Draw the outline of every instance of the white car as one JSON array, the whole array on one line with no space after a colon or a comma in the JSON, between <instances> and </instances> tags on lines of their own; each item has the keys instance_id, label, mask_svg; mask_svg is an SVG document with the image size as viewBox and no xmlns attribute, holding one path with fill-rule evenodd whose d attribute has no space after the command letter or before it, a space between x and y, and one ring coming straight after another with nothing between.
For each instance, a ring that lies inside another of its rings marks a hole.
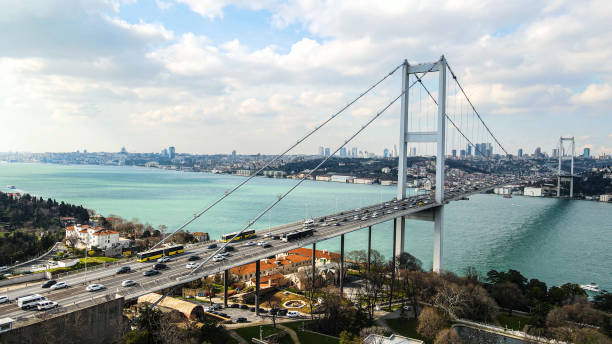
<instances>
[{"instance_id":1,"label":"white car","mask_svg":"<svg viewBox=\"0 0 612 344\"><path fill-rule=\"evenodd\" d=\"M52 309L56 307L58 307L58 303L53 301L45 300L47 301L42 301L37 304L37 308L39 311Z\"/></svg>"},{"instance_id":2,"label":"white car","mask_svg":"<svg viewBox=\"0 0 612 344\"><path fill-rule=\"evenodd\" d=\"M171 258L167 256L165 256L163 257L158 259L157 262L158 262L162 263L171 261Z\"/></svg>"},{"instance_id":3,"label":"white car","mask_svg":"<svg viewBox=\"0 0 612 344\"><path fill-rule=\"evenodd\" d=\"M224 260L226 258L220 255L217 255L213 257L213 261L215 262L219 262Z\"/></svg>"},{"instance_id":4,"label":"white car","mask_svg":"<svg viewBox=\"0 0 612 344\"><path fill-rule=\"evenodd\" d=\"M196 267L197 267L198 264L194 262L191 262L187 264L186 267L188 269L192 269Z\"/></svg>"},{"instance_id":5,"label":"white car","mask_svg":"<svg viewBox=\"0 0 612 344\"><path fill-rule=\"evenodd\" d=\"M7 295L4 295L0 296L0 304L2 304L10 301L9 300L9 299Z\"/></svg>"},{"instance_id":6,"label":"white car","mask_svg":"<svg viewBox=\"0 0 612 344\"><path fill-rule=\"evenodd\" d=\"M255 242L251 241L247 242L244 246L251 246L255 245Z\"/></svg>"},{"instance_id":7,"label":"white car","mask_svg":"<svg viewBox=\"0 0 612 344\"><path fill-rule=\"evenodd\" d=\"M122 280L121 286L124 287L128 287L136 285L136 282L132 280L124 280L123 282Z\"/></svg>"},{"instance_id":8,"label":"white car","mask_svg":"<svg viewBox=\"0 0 612 344\"><path fill-rule=\"evenodd\" d=\"M55 290L60 289L67 288L70 286L65 282L58 282L50 287L51 290Z\"/></svg>"},{"instance_id":9,"label":"white car","mask_svg":"<svg viewBox=\"0 0 612 344\"><path fill-rule=\"evenodd\" d=\"M105 286L101 284L91 284L86 287L86 291L90 292L99 291L105 289Z\"/></svg>"},{"instance_id":10,"label":"white car","mask_svg":"<svg viewBox=\"0 0 612 344\"><path fill-rule=\"evenodd\" d=\"M322 226L326 226L330 225L326 222L325 222L320 225Z\"/></svg>"},{"instance_id":11,"label":"white car","mask_svg":"<svg viewBox=\"0 0 612 344\"><path fill-rule=\"evenodd\" d=\"M288 311L287 314L287 316L291 318L295 318L300 316L300 313L297 311Z\"/></svg>"},{"instance_id":12,"label":"white car","mask_svg":"<svg viewBox=\"0 0 612 344\"><path fill-rule=\"evenodd\" d=\"M262 246L268 243L265 241L260 241L258 242L257 243L258 246Z\"/></svg>"}]
</instances>

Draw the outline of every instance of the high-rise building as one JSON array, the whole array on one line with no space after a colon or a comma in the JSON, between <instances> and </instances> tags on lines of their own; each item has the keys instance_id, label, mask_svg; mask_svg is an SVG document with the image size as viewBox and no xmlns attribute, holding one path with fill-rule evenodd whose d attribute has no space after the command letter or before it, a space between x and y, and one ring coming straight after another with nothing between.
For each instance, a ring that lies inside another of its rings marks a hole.
<instances>
[{"instance_id":1,"label":"high-rise building","mask_svg":"<svg viewBox=\"0 0 612 344\"><path fill-rule=\"evenodd\" d=\"M472 154L472 145L467 145L467 156L471 156Z\"/></svg>"},{"instance_id":2,"label":"high-rise building","mask_svg":"<svg viewBox=\"0 0 612 344\"><path fill-rule=\"evenodd\" d=\"M389 151L387 148L384 148L383 153L383 157L386 158L388 157Z\"/></svg>"},{"instance_id":3,"label":"high-rise building","mask_svg":"<svg viewBox=\"0 0 612 344\"><path fill-rule=\"evenodd\" d=\"M233 159L236 159L236 150L232 150L232 153L231 154Z\"/></svg>"},{"instance_id":4,"label":"high-rise building","mask_svg":"<svg viewBox=\"0 0 612 344\"><path fill-rule=\"evenodd\" d=\"M416 147L411 147L410 150L410 156L415 156L417 155L416 151Z\"/></svg>"},{"instance_id":5,"label":"high-rise building","mask_svg":"<svg viewBox=\"0 0 612 344\"><path fill-rule=\"evenodd\" d=\"M542 156L541 147L538 147L536 148L534 153L535 157L540 157Z\"/></svg>"},{"instance_id":6,"label":"high-rise building","mask_svg":"<svg viewBox=\"0 0 612 344\"><path fill-rule=\"evenodd\" d=\"M324 147L322 146L321 145L318 149L318 155L320 156L324 156L325 152L324 154Z\"/></svg>"},{"instance_id":7,"label":"high-rise building","mask_svg":"<svg viewBox=\"0 0 612 344\"><path fill-rule=\"evenodd\" d=\"M466 150L462 149L461 151L460 149L460 157L464 158L466 155Z\"/></svg>"},{"instance_id":8,"label":"high-rise building","mask_svg":"<svg viewBox=\"0 0 612 344\"><path fill-rule=\"evenodd\" d=\"M523 149L521 148L518 149L518 154L517 154L519 158L522 158L523 156Z\"/></svg>"},{"instance_id":9,"label":"high-rise building","mask_svg":"<svg viewBox=\"0 0 612 344\"><path fill-rule=\"evenodd\" d=\"M455 149L452 150L452 155L453 157L457 157L457 150Z\"/></svg>"},{"instance_id":10,"label":"high-rise building","mask_svg":"<svg viewBox=\"0 0 612 344\"><path fill-rule=\"evenodd\" d=\"M330 156L330 148L328 147L327 146L324 150L324 155L327 156L325 157Z\"/></svg>"},{"instance_id":11,"label":"high-rise building","mask_svg":"<svg viewBox=\"0 0 612 344\"><path fill-rule=\"evenodd\" d=\"M583 157L587 159L589 159L591 157L590 154L590 148L586 147L588 148L584 148L583 153Z\"/></svg>"},{"instance_id":12,"label":"high-rise building","mask_svg":"<svg viewBox=\"0 0 612 344\"><path fill-rule=\"evenodd\" d=\"M161 155L163 157L168 157L168 151L165 147L163 150L162 148Z\"/></svg>"},{"instance_id":13,"label":"high-rise building","mask_svg":"<svg viewBox=\"0 0 612 344\"><path fill-rule=\"evenodd\" d=\"M339 152L341 158L342 157L346 157L347 153L347 151L346 147L342 147Z\"/></svg>"},{"instance_id":14,"label":"high-rise building","mask_svg":"<svg viewBox=\"0 0 612 344\"><path fill-rule=\"evenodd\" d=\"M168 151L169 155L170 160L175 158L175 154L176 154L175 148L174 146L170 146Z\"/></svg>"},{"instance_id":15,"label":"high-rise building","mask_svg":"<svg viewBox=\"0 0 612 344\"><path fill-rule=\"evenodd\" d=\"M355 158L358 157L358 148L356 147L352 147L351 152L351 157Z\"/></svg>"},{"instance_id":16,"label":"high-rise building","mask_svg":"<svg viewBox=\"0 0 612 344\"><path fill-rule=\"evenodd\" d=\"M552 157L555 158L559 157L559 149L557 148L553 148L552 151Z\"/></svg>"}]
</instances>

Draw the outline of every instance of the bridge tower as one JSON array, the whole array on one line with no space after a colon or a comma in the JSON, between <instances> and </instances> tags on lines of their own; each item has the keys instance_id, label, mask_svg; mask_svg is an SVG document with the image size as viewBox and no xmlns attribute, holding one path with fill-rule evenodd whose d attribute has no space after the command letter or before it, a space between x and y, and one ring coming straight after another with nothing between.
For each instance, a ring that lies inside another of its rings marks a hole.
<instances>
[{"instance_id":1,"label":"bridge tower","mask_svg":"<svg viewBox=\"0 0 612 344\"><path fill-rule=\"evenodd\" d=\"M434 62L410 65L405 59L402 74L402 89L403 95L401 99L400 136L398 159L398 179L397 200L406 198L407 160L407 149L408 142L421 143L436 143L436 177L435 200L437 206L432 209L428 209L409 218L434 221L433 270L439 273L442 269L443 247L443 224L444 196L446 121L446 59L442 55L439 60ZM412 131L409 127L409 97L410 75L414 74L419 79L426 73L439 72L438 91L438 111L435 131ZM400 255L404 250L405 226L406 215L394 221L394 245L393 249L394 255Z\"/></svg>"},{"instance_id":2,"label":"bridge tower","mask_svg":"<svg viewBox=\"0 0 612 344\"><path fill-rule=\"evenodd\" d=\"M569 199L573 198L574 165L575 145L574 137L560 137L558 154L559 158L558 165L558 172L557 197L560 197L561 191L561 183L566 181L570 181ZM562 162L565 160L570 160L570 174L568 175L563 173L562 166ZM571 154L566 154L564 142L569 142L568 150L571 149Z\"/></svg>"}]
</instances>

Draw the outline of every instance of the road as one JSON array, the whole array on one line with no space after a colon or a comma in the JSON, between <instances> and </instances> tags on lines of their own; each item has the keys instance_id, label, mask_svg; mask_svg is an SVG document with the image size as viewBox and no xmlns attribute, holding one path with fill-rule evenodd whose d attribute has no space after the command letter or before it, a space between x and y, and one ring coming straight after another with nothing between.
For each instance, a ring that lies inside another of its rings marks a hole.
<instances>
[{"instance_id":1,"label":"road","mask_svg":"<svg viewBox=\"0 0 612 344\"><path fill-rule=\"evenodd\" d=\"M152 262L140 263L133 260L114 265L110 267L84 273L76 273L58 281L63 281L69 284L70 288L53 291L36 286L12 290L7 293L11 300L9 304L0 305L0 317L9 317L19 320L24 320L34 315L37 311L23 311L16 306L16 298L35 293L41 294L65 307L103 297L115 297L116 293L129 300L145 294L182 284L238 266L266 258L300 247L306 246L399 217L413 214L438 206L428 194L412 196L402 200L393 200L360 208L313 219L315 223L313 236L289 242L275 240L268 236L297 230L303 228L303 222L296 222L255 232L258 240L264 240L272 245L266 249L259 246L245 246L245 241L232 243L236 250L222 262L209 261L195 273L185 267L189 256L196 255L205 258L216 251L207 249L205 245L187 246L184 254L175 257L165 264L169 267L156 276L143 276L143 272L152 268ZM502 180L496 179L496 184L475 185L469 188L453 189L446 191L446 200L450 201L516 181L509 177ZM103 284L107 289L99 292L86 292L85 287L91 283ZM132 272L118 275L114 272L121 266L131 266ZM134 280L137 284L131 287L121 287L121 282L127 279Z\"/></svg>"}]
</instances>

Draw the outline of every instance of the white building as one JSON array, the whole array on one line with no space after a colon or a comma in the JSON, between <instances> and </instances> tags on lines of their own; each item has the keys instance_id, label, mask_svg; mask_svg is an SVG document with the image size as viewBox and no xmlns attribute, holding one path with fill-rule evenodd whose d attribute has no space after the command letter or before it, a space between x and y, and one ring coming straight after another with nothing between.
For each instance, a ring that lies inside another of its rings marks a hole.
<instances>
[{"instance_id":1,"label":"white building","mask_svg":"<svg viewBox=\"0 0 612 344\"><path fill-rule=\"evenodd\" d=\"M538 197L542 197L542 188L529 187L525 187L524 190L524 196Z\"/></svg>"},{"instance_id":2,"label":"white building","mask_svg":"<svg viewBox=\"0 0 612 344\"><path fill-rule=\"evenodd\" d=\"M612 194L603 194L605 195L600 195L599 199L601 203L602 202L611 202L612 200Z\"/></svg>"},{"instance_id":3,"label":"white building","mask_svg":"<svg viewBox=\"0 0 612 344\"><path fill-rule=\"evenodd\" d=\"M66 227L66 239L76 239L76 243L73 244L78 248L86 247L88 250L95 246L96 247L103 250L113 247L119 246L119 232L108 230L102 227L97 227L86 225L77 225Z\"/></svg>"},{"instance_id":4,"label":"white building","mask_svg":"<svg viewBox=\"0 0 612 344\"><path fill-rule=\"evenodd\" d=\"M331 182L350 183L356 178L354 176L336 175L332 175L330 179Z\"/></svg>"},{"instance_id":5,"label":"white building","mask_svg":"<svg viewBox=\"0 0 612 344\"><path fill-rule=\"evenodd\" d=\"M353 181L353 183L358 184L372 184L377 180L374 178L354 178Z\"/></svg>"},{"instance_id":6,"label":"white building","mask_svg":"<svg viewBox=\"0 0 612 344\"><path fill-rule=\"evenodd\" d=\"M395 334L390 335L392 336L386 337L381 335L375 334L370 334L363 340L364 344L423 344L424 342L420 340L410 338Z\"/></svg>"}]
</instances>

